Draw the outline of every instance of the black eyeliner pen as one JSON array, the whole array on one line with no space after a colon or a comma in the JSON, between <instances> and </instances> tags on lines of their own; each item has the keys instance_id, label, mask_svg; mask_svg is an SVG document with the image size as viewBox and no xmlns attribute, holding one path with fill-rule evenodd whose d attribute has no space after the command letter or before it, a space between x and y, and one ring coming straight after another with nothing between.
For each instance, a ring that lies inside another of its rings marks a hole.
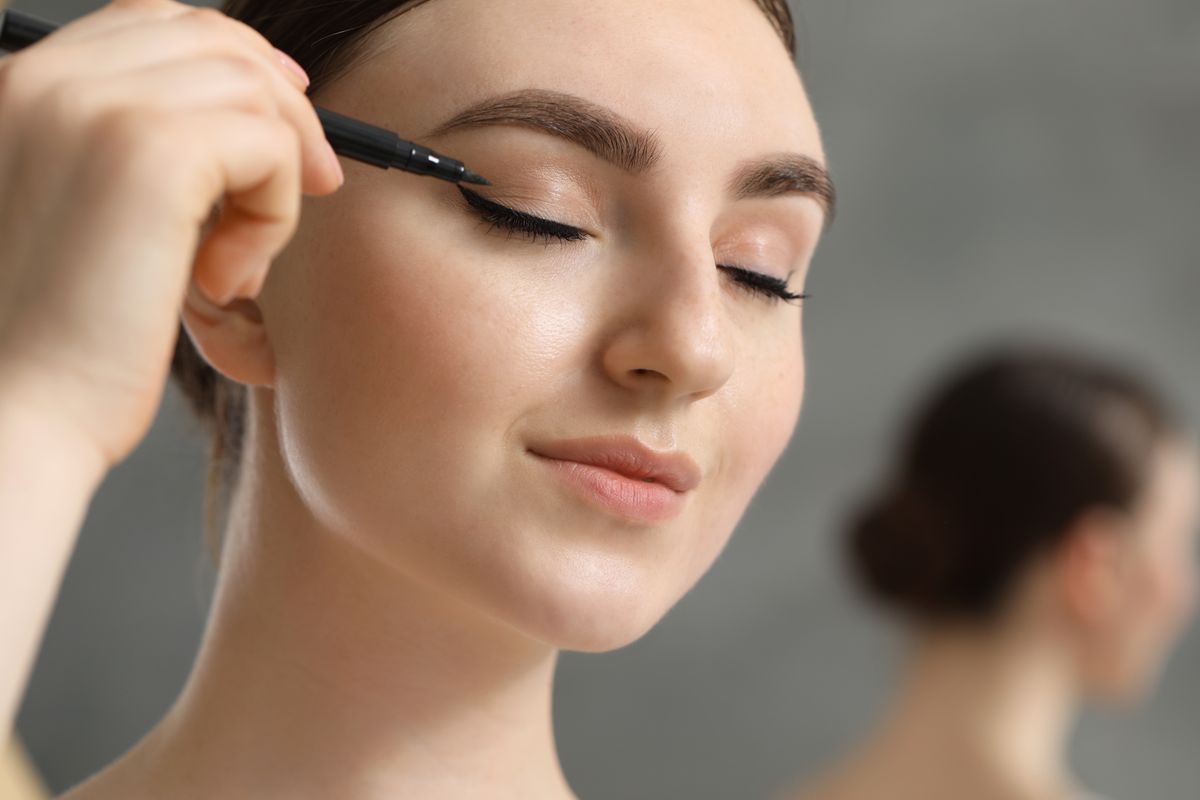
<instances>
[{"instance_id":1,"label":"black eyeliner pen","mask_svg":"<svg viewBox=\"0 0 1200 800\"><path fill-rule=\"evenodd\" d=\"M385 169L396 168L416 174L431 176L454 183L464 182L473 184L490 185L489 181L470 170L460 161L439 154L423 146L407 141L390 131L321 108L315 107L325 133L336 154ZM0 50L14 52L30 46L54 32L58 28L54 24L19 12L0 10Z\"/></svg>"}]
</instances>

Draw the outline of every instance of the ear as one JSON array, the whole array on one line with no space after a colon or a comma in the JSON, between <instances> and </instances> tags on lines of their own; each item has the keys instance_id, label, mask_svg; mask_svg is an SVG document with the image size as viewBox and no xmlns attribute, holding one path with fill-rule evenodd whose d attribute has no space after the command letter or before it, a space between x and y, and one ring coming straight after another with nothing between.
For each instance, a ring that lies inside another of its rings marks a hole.
<instances>
[{"instance_id":1,"label":"ear","mask_svg":"<svg viewBox=\"0 0 1200 800\"><path fill-rule=\"evenodd\" d=\"M1086 512L1077 519L1054 554L1053 559L1059 593L1067 618L1090 628L1102 625L1118 612L1124 596L1123 577L1129 535L1127 518L1118 512L1098 509Z\"/></svg>"},{"instance_id":2,"label":"ear","mask_svg":"<svg viewBox=\"0 0 1200 800\"><path fill-rule=\"evenodd\" d=\"M222 306L216 303L191 281L182 309L183 324L199 353L217 372L238 383L249 386L273 387L275 374L274 356L266 331L261 310L256 300L238 298Z\"/></svg>"}]
</instances>

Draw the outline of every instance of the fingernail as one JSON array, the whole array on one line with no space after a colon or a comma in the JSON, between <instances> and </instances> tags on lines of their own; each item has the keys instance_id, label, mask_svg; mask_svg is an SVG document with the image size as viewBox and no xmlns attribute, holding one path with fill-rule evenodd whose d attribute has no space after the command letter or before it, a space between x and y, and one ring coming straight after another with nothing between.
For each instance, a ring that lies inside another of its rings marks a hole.
<instances>
[{"instance_id":1,"label":"fingernail","mask_svg":"<svg viewBox=\"0 0 1200 800\"><path fill-rule=\"evenodd\" d=\"M306 87L311 86L311 81L305 70L291 57L283 51L276 48L280 62L294 74L301 79Z\"/></svg>"},{"instance_id":2,"label":"fingernail","mask_svg":"<svg viewBox=\"0 0 1200 800\"><path fill-rule=\"evenodd\" d=\"M345 183L345 174L339 158L334 150L332 145L327 142L328 157L338 177L338 183L339 187Z\"/></svg>"}]
</instances>

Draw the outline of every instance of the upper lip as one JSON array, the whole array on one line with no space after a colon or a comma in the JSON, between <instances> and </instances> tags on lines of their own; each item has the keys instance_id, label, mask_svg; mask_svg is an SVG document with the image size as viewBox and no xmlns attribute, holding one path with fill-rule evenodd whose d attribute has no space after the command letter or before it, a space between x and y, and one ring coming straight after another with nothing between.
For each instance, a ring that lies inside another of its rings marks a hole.
<instances>
[{"instance_id":1,"label":"upper lip","mask_svg":"<svg viewBox=\"0 0 1200 800\"><path fill-rule=\"evenodd\" d=\"M695 488L701 480L701 471L695 461L684 453L654 451L633 437L625 436L604 436L557 441L530 447L532 453L551 459L574 462L599 467L633 479L659 483L679 493L687 492Z\"/></svg>"}]
</instances>

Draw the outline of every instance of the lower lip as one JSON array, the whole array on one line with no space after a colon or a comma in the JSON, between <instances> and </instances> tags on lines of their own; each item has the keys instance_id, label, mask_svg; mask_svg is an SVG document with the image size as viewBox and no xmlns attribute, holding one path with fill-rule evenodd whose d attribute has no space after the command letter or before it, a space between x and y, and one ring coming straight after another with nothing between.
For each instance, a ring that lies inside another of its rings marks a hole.
<instances>
[{"instance_id":1,"label":"lower lip","mask_svg":"<svg viewBox=\"0 0 1200 800\"><path fill-rule=\"evenodd\" d=\"M686 496L662 484L635 479L600 467L577 462L554 459L534 454L541 461L549 466L568 486L594 505L628 520L647 523L664 522L679 516L686 503Z\"/></svg>"}]
</instances>

